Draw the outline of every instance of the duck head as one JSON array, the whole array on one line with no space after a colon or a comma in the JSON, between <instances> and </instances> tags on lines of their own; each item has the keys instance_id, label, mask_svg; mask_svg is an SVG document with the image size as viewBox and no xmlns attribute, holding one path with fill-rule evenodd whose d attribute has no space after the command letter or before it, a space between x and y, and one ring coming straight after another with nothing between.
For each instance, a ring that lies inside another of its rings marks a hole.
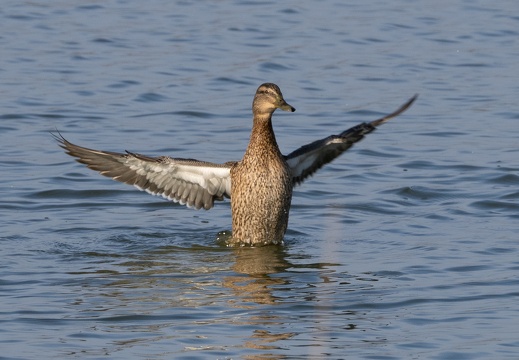
<instances>
[{"instance_id":1,"label":"duck head","mask_svg":"<svg viewBox=\"0 0 519 360\"><path fill-rule=\"evenodd\" d=\"M253 102L252 109L254 114L259 115L270 115L278 108L284 111L294 112L295 108L288 104L284 99L280 89L276 84L270 83L265 83L260 85L256 92Z\"/></svg>"}]
</instances>

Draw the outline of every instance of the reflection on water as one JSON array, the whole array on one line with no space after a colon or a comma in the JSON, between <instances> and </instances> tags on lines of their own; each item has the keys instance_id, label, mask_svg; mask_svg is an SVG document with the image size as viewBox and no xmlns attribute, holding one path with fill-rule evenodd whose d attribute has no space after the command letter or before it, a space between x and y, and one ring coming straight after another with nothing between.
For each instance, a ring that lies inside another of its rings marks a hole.
<instances>
[{"instance_id":1,"label":"reflection on water","mask_svg":"<svg viewBox=\"0 0 519 360\"><path fill-rule=\"evenodd\" d=\"M273 274L284 271L292 265L285 259L286 254L285 249L281 246L265 246L263 247L248 247L233 248L232 250L236 261L232 269L238 273L250 275L252 277L256 276L263 277L268 274Z\"/></svg>"},{"instance_id":2,"label":"reflection on water","mask_svg":"<svg viewBox=\"0 0 519 360\"><path fill-rule=\"evenodd\" d=\"M272 277L271 275L282 271L290 267L290 264L285 260L283 248L278 246L266 246L264 247L250 247L236 248L232 250L235 257L235 262L232 268L238 274L245 274L249 276L227 276L223 278L223 286L231 289L237 300L231 300L232 306L245 307L250 307L251 302L258 304L274 304L276 300L272 293L272 286L284 284L285 279Z\"/></svg>"},{"instance_id":3,"label":"reflection on water","mask_svg":"<svg viewBox=\"0 0 519 360\"><path fill-rule=\"evenodd\" d=\"M237 308L252 309L260 305L273 305L284 300L273 295L273 288L277 285L284 285L288 281L282 277L272 276L292 266L285 258L284 248L279 246L266 246L264 247L254 247L234 248L235 262L232 269L238 274L244 274L248 276L226 276L223 280L223 286L229 288L235 296L237 300L230 300L229 305ZM297 334L291 331L274 333L269 330L259 328L253 329L248 341L244 342L243 346L250 349L265 350L281 349L283 347L272 345L278 341L290 339ZM283 323L287 320L267 310L260 310L244 322L253 327L256 326L280 328L288 328L288 324ZM267 354L250 356L250 360L264 358Z\"/></svg>"},{"instance_id":4,"label":"reflection on water","mask_svg":"<svg viewBox=\"0 0 519 360\"><path fill-rule=\"evenodd\" d=\"M308 313L303 294L314 285L304 283L305 272L311 276L308 281L319 279L324 284L333 285L332 273L328 268L331 264L293 265L287 258L286 248L277 246L232 248L222 247L206 247L182 248L175 246L166 246L138 255L130 255L131 259L123 259L113 254L89 252L83 256L89 257L95 266L68 273L73 277L83 279L76 288L74 300L68 307L74 309L76 319L104 321L105 326L97 326L93 333L132 330L135 335L123 341L114 342L108 353L150 342L172 342L186 351L223 351L228 347L221 344L207 344L207 339L223 325L241 328L240 341L232 346L256 351L283 350L282 342L297 336L299 332L289 324ZM284 315L273 313L271 306L289 306L301 306L302 314L289 312ZM293 284L297 277L285 275L292 267L303 275L299 284ZM249 358L283 358L269 353L260 353ZM193 333L184 331L197 326L204 326ZM330 295L323 291L322 302Z\"/></svg>"}]
</instances>

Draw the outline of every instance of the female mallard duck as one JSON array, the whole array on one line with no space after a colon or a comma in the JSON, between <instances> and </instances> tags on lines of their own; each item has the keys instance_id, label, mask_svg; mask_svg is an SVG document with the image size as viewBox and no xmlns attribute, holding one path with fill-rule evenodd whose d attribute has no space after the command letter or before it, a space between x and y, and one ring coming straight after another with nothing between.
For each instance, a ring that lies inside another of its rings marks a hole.
<instances>
[{"instance_id":1,"label":"female mallard duck","mask_svg":"<svg viewBox=\"0 0 519 360\"><path fill-rule=\"evenodd\" d=\"M139 154L127 152L126 154L89 149L72 144L60 135L55 137L68 154L77 158L78 162L82 163L106 176L127 184L133 185L154 195L161 195L170 200L198 209L203 208L207 210L214 206L214 200L222 200L226 197L231 199L232 231L231 245L254 245L281 244L287 228L293 186L298 185L320 168L334 159L381 124L405 111L416 100L417 94L394 112L380 119L367 123L362 123L347 130L338 135L332 135L303 146L286 156L281 154L276 141L271 121L272 115L277 108L286 111L294 112L295 108L286 103L278 86L271 83L265 83L258 88L253 101L253 125L249 144L242 160L216 164L192 159L172 158L166 156L150 157Z\"/></svg>"}]
</instances>

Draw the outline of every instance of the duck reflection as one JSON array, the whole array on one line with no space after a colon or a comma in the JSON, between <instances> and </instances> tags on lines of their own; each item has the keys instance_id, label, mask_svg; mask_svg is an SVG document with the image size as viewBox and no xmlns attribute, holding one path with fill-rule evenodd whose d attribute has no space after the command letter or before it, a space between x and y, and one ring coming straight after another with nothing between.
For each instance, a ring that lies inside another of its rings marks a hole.
<instances>
[{"instance_id":1,"label":"duck reflection","mask_svg":"<svg viewBox=\"0 0 519 360\"><path fill-rule=\"evenodd\" d=\"M77 309L80 316L91 315L96 318L101 314L115 320L106 331L111 331L127 325L118 323L121 314L129 321L136 324L144 334L156 332L158 327L169 328L173 335L159 334L146 339L154 342L178 340L200 342L203 349L226 347L225 341L221 344L212 329L228 322L230 329L242 329L232 335L242 337L241 344L236 346L260 352L250 355L247 359L283 359L272 352L283 348L283 342L298 334L287 331L287 319L273 311L273 307L283 306L290 279L282 274L294 266L289 262L286 248L278 246L232 248L201 245L191 247L166 245L138 254L123 256L120 251L112 253L89 252L82 255L96 266L72 272L71 276L81 276L83 285L78 290L78 301L71 305ZM113 351L134 346L136 342L113 344ZM193 339L183 330L180 334L180 329L196 329L197 338ZM155 313L166 314L165 320L157 324ZM186 347L184 351L199 351L199 347ZM201 322L205 324L204 331L200 327ZM234 309L245 309L237 313ZM209 339L205 345L203 338Z\"/></svg>"},{"instance_id":2,"label":"duck reflection","mask_svg":"<svg viewBox=\"0 0 519 360\"><path fill-rule=\"evenodd\" d=\"M253 247L233 248L232 250L235 256L235 262L232 268L237 275L225 277L222 284L233 291L235 295L233 298L239 300L231 300L234 306L248 307L252 306L251 302L258 304L272 304L276 303L276 298L272 293L272 287L275 285L283 285L286 281L282 278L272 277L271 274L275 274L283 271L292 266L285 258L285 254L284 249L280 246L266 246L262 247Z\"/></svg>"},{"instance_id":3,"label":"duck reflection","mask_svg":"<svg viewBox=\"0 0 519 360\"><path fill-rule=\"evenodd\" d=\"M272 328L283 328L285 320L274 314L270 308L258 309L258 305L274 305L282 300L272 293L277 285L287 285L287 280L281 277L271 276L282 272L293 265L286 260L286 254L282 246L266 246L264 247L252 247L234 248L235 262L232 268L237 275L224 278L223 285L233 291L234 295L229 302L231 306L241 308L256 310L253 315L243 321L248 325L257 326L247 341L243 343L244 348L269 351L282 348L274 343L292 338L297 333L289 332L275 333L267 329ZM246 359L281 359L285 357L272 354L262 354L258 355L251 355Z\"/></svg>"},{"instance_id":4,"label":"duck reflection","mask_svg":"<svg viewBox=\"0 0 519 360\"><path fill-rule=\"evenodd\" d=\"M281 272L292 266L285 258L286 254L283 247L279 246L265 246L261 247L250 247L234 248L233 252L236 257L236 261L232 269L238 273L254 276L264 276L269 274L273 274Z\"/></svg>"}]
</instances>

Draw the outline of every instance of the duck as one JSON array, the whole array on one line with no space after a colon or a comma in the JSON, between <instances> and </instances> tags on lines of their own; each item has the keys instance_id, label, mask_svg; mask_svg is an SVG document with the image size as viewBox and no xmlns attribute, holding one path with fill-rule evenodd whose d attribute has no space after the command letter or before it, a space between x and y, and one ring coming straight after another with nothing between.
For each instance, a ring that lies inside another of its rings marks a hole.
<instances>
[{"instance_id":1,"label":"duck","mask_svg":"<svg viewBox=\"0 0 519 360\"><path fill-rule=\"evenodd\" d=\"M417 98L417 93L395 111L377 120L361 123L342 132L307 144L286 155L282 154L278 146L272 124L272 117L276 109L294 113L295 108L286 102L279 87L273 83L264 83L257 88L252 105L253 120L249 143L241 160L224 162L220 164L193 159L164 156L153 157L127 151L123 153L96 150L76 145L66 140L59 131L53 135L65 152L81 163L105 176L126 184L133 185L139 189L195 209L212 209L216 201L230 200L232 223L231 236L227 242L227 246L249 246L282 245L288 224L293 188L303 182L326 164L332 161L382 124L399 115L409 108Z\"/></svg>"}]
</instances>

